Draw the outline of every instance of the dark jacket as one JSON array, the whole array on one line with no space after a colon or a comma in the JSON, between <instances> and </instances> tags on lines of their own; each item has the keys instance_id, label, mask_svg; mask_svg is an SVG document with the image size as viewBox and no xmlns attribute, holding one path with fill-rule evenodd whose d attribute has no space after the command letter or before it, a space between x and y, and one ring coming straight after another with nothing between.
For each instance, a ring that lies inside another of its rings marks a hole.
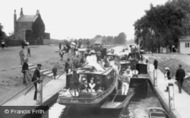
<instances>
[{"instance_id":1,"label":"dark jacket","mask_svg":"<svg viewBox=\"0 0 190 118\"><path fill-rule=\"evenodd\" d=\"M70 66L69 64L70 63L66 61L65 65L65 69L68 70Z\"/></svg>"},{"instance_id":2,"label":"dark jacket","mask_svg":"<svg viewBox=\"0 0 190 118\"><path fill-rule=\"evenodd\" d=\"M183 80L185 76L185 71L184 70L180 68L180 70L179 68L176 72L176 80Z\"/></svg>"},{"instance_id":3,"label":"dark jacket","mask_svg":"<svg viewBox=\"0 0 190 118\"><path fill-rule=\"evenodd\" d=\"M37 80L37 78L40 78L40 71L37 69L36 68L33 74L32 81L33 82Z\"/></svg>"},{"instance_id":4,"label":"dark jacket","mask_svg":"<svg viewBox=\"0 0 190 118\"><path fill-rule=\"evenodd\" d=\"M168 80L172 79L171 78L171 74L170 70L167 70L166 72Z\"/></svg>"},{"instance_id":5,"label":"dark jacket","mask_svg":"<svg viewBox=\"0 0 190 118\"><path fill-rule=\"evenodd\" d=\"M158 62L155 58L154 62L154 66L156 70L158 66Z\"/></svg>"},{"instance_id":6,"label":"dark jacket","mask_svg":"<svg viewBox=\"0 0 190 118\"><path fill-rule=\"evenodd\" d=\"M24 62L22 66L22 72L26 70L29 70L29 67L27 62Z\"/></svg>"}]
</instances>

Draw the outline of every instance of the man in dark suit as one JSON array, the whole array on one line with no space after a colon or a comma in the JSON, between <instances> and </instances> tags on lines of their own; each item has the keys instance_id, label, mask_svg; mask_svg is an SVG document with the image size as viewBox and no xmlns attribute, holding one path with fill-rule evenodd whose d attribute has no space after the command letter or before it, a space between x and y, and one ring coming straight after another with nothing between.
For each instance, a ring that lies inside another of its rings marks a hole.
<instances>
[{"instance_id":1,"label":"man in dark suit","mask_svg":"<svg viewBox=\"0 0 190 118\"><path fill-rule=\"evenodd\" d=\"M22 66L23 80L23 84L26 84L26 77L28 79L29 70L28 59L29 58L26 58Z\"/></svg>"},{"instance_id":2,"label":"man in dark suit","mask_svg":"<svg viewBox=\"0 0 190 118\"><path fill-rule=\"evenodd\" d=\"M155 58L154 63L154 69L157 70L158 66L158 62Z\"/></svg>"},{"instance_id":3,"label":"man in dark suit","mask_svg":"<svg viewBox=\"0 0 190 118\"><path fill-rule=\"evenodd\" d=\"M69 57L65 63L65 70L66 74L68 74L70 66L70 60Z\"/></svg>"},{"instance_id":4,"label":"man in dark suit","mask_svg":"<svg viewBox=\"0 0 190 118\"><path fill-rule=\"evenodd\" d=\"M181 90L182 88L185 75L185 72L183 68L182 70L182 66L183 65L179 64L179 68L177 69L176 73L175 77L176 75L177 84L178 82L179 93L181 93Z\"/></svg>"},{"instance_id":5,"label":"man in dark suit","mask_svg":"<svg viewBox=\"0 0 190 118\"><path fill-rule=\"evenodd\" d=\"M40 72L41 67L42 65L41 64L37 64L37 68L35 70L33 74L32 81L33 82L35 87L34 100L37 100L37 82L38 84L42 82L41 78L39 77L41 77Z\"/></svg>"}]
</instances>

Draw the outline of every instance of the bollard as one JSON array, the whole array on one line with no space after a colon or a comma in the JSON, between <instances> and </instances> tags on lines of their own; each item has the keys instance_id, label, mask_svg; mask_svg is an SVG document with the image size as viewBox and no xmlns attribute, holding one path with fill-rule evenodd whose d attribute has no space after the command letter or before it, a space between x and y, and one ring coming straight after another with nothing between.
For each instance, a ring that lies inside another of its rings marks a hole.
<instances>
[{"instance_id":1,"label":"bollard","mask_svg":"<svg viewBox=\"0 0 190 118\"><path fill-rule=\"evenodd\" d=\"M42 96L43 90L43 81L41 79L41 82L37 84L37 102L40 106L42 104L43 100L43 94Z\"/></svg>"},{"instance_id":2,"label":"bollard","mask_svg":"<svg viewBox=\"0 0 190 118\"><path fill-rule=\"evenodd\" d=\"M174 87L173 83L169 83L168 86L168 90L169 90L168 94L169 100L169 108L170 110L175 109L174 98Z\"/></svg>"},{"instance_id":3,"label":"bollard","mask_svg":"<svg viewBox=\"0 0 190 118\"><path fill-rule=\"evenodd\" d=\"M154 69L153 74L153 80L154 86L157 86L157 69Z\"/></svg>"}]
</instances>

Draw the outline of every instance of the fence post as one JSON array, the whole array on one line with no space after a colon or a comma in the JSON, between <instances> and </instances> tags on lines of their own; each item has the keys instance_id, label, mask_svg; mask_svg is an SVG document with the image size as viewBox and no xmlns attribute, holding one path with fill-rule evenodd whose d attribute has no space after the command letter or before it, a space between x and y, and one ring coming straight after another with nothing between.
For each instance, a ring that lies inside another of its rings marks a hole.
<instances>
[{"instance_id":1,"label":"fence post","mask_svg":"<svg viewBox=\"0 0 190 118\"><path fill-rule=\"evenodd\" d=\"M169 97L168 95L169 99L169 108L170 110L175 109L174 98L174 87L173 83L169 83L168 86L169 93L168 91L168 93Z\"/></svg>"},{"instance_id":2,"label":"fence post","mask_svg":"<svg viewBox=\"0 0 190 118\"><path fill-rule=\"evenodd\" d=\"M41 82L37 84L37 97L38 95L37 99L38 97L37 101L39 105L41 105L43 101L43 80L41 80Z\"/></svg>"},{"instance_id":3,"label":"fence post","mask_svg":"<svg viewBox=\"0 0 190 118\"><path fill-rule=\"evenodd\" d=\"M154 86L157 86L157 69L154 69L153 72L153 82Z\"/></svg>"}]
</instances>

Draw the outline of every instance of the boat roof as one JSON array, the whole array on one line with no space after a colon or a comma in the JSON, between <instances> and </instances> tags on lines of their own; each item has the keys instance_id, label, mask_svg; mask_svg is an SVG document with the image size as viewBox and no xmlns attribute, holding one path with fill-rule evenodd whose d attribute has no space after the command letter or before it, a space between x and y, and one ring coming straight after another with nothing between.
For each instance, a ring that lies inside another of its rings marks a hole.
<instances>
[{"instance_id":1,"label":"boat roof","mask_svg":"<svg viewBox=\"0 0 190 118\"><path fill-rule=\"evenodd\" d=\"M79 52L83 52L87 51L87 48L79 48L78 50Z\"/></svg>"},{"instance_id":2,"label":"boat roof","mask_svg":"<svg viewBox=\"0 0 190 118\"><path fill-rule=\"evenodd\" d=\"M110 73L113 69L113 67L106 68L102 71L93 71L95 70L92 71L89 69L94 68L92 66L88 65L85 66L81 68L78 68L77 70L77 74L93 74L102 75L106 75ZM73 73L71 72L66 75L70 75Z\"/></svg>"}]
</instances>

